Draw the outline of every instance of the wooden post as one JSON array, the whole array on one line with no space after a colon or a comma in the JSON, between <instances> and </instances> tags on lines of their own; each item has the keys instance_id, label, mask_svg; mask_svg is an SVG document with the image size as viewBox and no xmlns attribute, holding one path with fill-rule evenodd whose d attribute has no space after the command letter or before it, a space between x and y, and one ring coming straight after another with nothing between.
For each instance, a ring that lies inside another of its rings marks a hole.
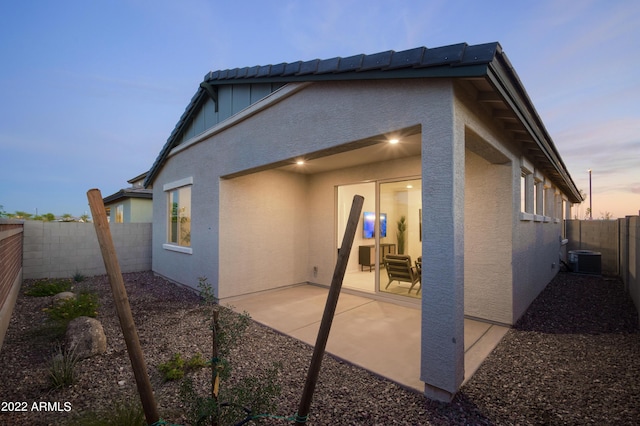
<instances>
[{"instance_id":1,"label":"wooden post","mask_svg":"<svg viewBox=\"0 0 640 426\"><path fill-rule=\"evenodd\" d=\"M335 312L346 268L353 242L364 200L364 197L357 195L354 197L343 240L339 251L336 265L325 307L305 385L295 420L297 424L305 424L308 416L312 398L319 373L332 322Z\"/></svg>"},{"instance_id":2,"label":"wooden post","mask_svg":"<svg viewBox=\"0 0 640 426\"><path fill-rule=\"evenodd\" d=\"M123 333L145 416L148 424L156 423L159 419L157 408L137 332L135 326L121 272L107 219L102 197L99 189L90 189L87 194L99 243L114 299L116 309Z\"/></svg>"}]
</instances>

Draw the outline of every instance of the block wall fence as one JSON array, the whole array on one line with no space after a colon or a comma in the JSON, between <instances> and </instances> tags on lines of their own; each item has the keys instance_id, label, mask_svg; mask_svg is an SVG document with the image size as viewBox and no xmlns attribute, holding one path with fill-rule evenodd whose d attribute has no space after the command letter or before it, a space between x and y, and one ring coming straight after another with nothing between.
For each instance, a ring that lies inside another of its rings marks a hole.
<instances>
[{"instance_id":1,"label":"block wall fence","mask_svg":"<svg viewBox=\"0 0 640 426\"><path fill-rule=\"evenodd\" d=\"M619 276L622 280L637 309L640 314L640 279L638 275L640 262L640 216L627 216L616 220L566 220L566 237L569 241L566 250L590 250L600 252L602 261L602 271L603 275Z\"/></svg>"},{"instance_id":2,"label":"block wall fence","mask_svg":"<svg viewBox=\"0 0 640 426\"><path fill-rule=\"evenodd\" d=\"M24 226L24 238L23 259L24 279L53 278L69 278L78 273L87 276L92 276L106 274L103 260L93 223L25 221ZM111 223L110 230L122 272L151 271L151 223Z\"/></svg>"}]
</instances>

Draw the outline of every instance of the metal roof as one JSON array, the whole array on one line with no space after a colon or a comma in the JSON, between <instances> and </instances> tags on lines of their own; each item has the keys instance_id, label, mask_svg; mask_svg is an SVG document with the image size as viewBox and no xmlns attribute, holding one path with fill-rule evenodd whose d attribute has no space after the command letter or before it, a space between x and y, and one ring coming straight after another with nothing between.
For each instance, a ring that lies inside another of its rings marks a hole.
<instances>
[{"instance_id":1,"label":"metal roof","mask_svg":"<svg viewBox=\"0 0 640 426\"><path fill-rule=\"evenodd\" d=\"M108 204L123 199L132 198L136 198L153 199L153 192L151 189L137 188L125 188L127 189L122 189L115 193L103 198L103 203Z\"/></svg>"},{"instance_id":2,"label":"metal roof","mask_svg":"<svg viewBox=\"0 0 640 426\"><path fill-rule=\"evenodd\" d=\"M231 84L264 83L277 83L350 80L429 78L454 78L469 81L478 91L477 101L490 106L494 116L533 159L535 165L567 193L571 202L581 202L582 198L516 73L497 42L476 45L463 43L433 48L420 47L397 52L392 50L371 54L362 54L346 57L340 57L220 70L207 73L148 173L144 185L150 185L168 157L169 153L180 141L180 137L201 103L211 93L211 87Z\"/></svg>"}]
</instances>

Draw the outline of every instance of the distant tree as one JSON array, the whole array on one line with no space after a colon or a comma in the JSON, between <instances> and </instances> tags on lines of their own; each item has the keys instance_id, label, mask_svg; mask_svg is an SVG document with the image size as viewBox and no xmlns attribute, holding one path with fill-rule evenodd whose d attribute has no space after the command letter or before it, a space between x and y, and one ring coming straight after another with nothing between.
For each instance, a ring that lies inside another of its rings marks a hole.
<instances>
[{"instance_id":1,"label":"distant tree","mask_svg":"<svg viewBox=\"0 0 640 426\"><path fill-rule=\"evenodd\" d=\"M47 213L42 216L42 220L47 221L54 221L56 219L54 214L52 213Z\"/></svg>"},{"instance_id":2,"label":"distant tree","mask_svg":"<svg viewBox=\"0 0 640 426\"><path fill-rule=\"evenodd\" d=\"M4 211L4 209L3 205L0 205L0 218L2 217L6 217L8 212Z\"/></svg>"},{"instance_id":3,"label":"distant tree","mask_svg":"<svg viewBox=\"0 0 640 426\"><path fill-rule=\"evenodd\" d=\"M21 211L16 211L14 215L15 218L18 219L30 219L32 216L32 214L27 212Z\"/></svg>"},{"instance_id":4,"label":"distant tree","mask_svg":"<svg viewBox=\"0 0 640 426\"><path fill-rule=\"evenodd\" d=\"M613 219L612 217L612 213L606 211L603 213L604 212L600 212L600 219L603 220L609 220Z\"/></svg>"},{"instance_id":5,"label":"distant tree","mask_svg":"<svg viewBox=\"0 0 640 426\"><path fill-rule=\"evenodd\" d=\"M64 213L61 217L63 221L73 221L73 217L72 215L68 213Z\"/></svg>"},{"instance_id":6,"label":"distant tree","mask_svg":"<svg viewBox=\"0 0 640 426\"><path fill-rule=\"evenodd\" d=\"M586 208L585 215L585 219L589 219L590 218L591 208L587 207L589 208Z\"/></svg>"},{"instance_id":7,"label":"distant tree","mask_svg":"<svg viewBox=\"0 0 640 426\"><path fill-rule=\"evenodd\" d=\"M80 220L83 222L89 222L89 215L85 213L86 214L84 214L80 216Z\"/></svg>"}]
</instances>

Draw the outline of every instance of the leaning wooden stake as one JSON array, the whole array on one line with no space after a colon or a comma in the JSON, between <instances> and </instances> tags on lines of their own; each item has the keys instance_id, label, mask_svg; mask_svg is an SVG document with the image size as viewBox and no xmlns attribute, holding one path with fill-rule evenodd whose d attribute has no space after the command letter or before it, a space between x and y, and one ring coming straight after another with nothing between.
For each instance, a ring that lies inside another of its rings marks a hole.
<instances>
[{"instance_id":1,"label":"leaning wooden stake","mask_svg":"<svg viewBox=\"0 0 640 426\"><path fill-rule=\"evenodd\" d=\"M132 366L146 420L148 424L156 423L159 419L157 408L137 332L135 326L121 272L107 219L101 194L98 189L90 189L87 194L99 243L114 299L117 312Z\"/></svg>"},{"instance_id":2,"label":"leaning wooden stake","mask_svg":"<svg viewBox=\"0 0 640 426\"><path fill-rule=\"evenodd\" d=\"M295 420L297 424L305 424L308 416L312 398L319 373L332 322L335 312L346 268L353 242L364 200L364 197L357 195L354 197L343 240L339 252L338 257L324 311L305 385Z\"/></svg>"}]
</instances>

